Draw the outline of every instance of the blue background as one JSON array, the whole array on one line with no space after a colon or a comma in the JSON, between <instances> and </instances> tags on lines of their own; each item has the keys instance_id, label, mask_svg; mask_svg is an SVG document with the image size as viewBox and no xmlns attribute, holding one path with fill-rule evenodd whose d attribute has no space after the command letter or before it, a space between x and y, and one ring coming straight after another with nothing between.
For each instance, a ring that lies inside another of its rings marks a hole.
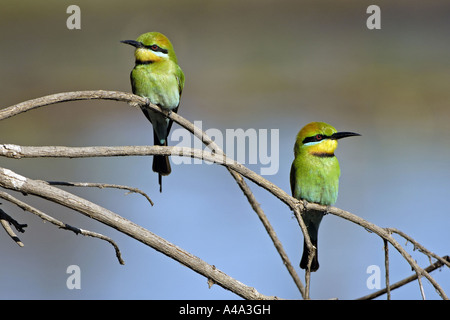
<instances>
[{"instance_id":1,"label":"blue background","mask_svg":"<svg viewBox=\"0 0 450 320\"><path fill-rule=\"evenodd\" d=\"M100 89L130 92L129 73L134 64L132 48L118 42L151 31L159 31L170 37L187 80L179 113L190 121L202 121L203 129L279 129L279 172L265 178L287 191L296 133L310 121L327 121L339 130L362 133L362 137L342 140L336 152L342 170L338 206L382 227L397 227L440 256L450 254L449 215L450 177L449 160L450 152L449 104L450 98L450 5L446 2L376 1L381 8L381 30L366 29L366 7L373 3L361 1L208 1L76 1L81 10L81 30L66 29L68 1L2 1L0 7L0 75L2 107L57 92ZM114 183L141 188L156 203L152 208L143 197L117 190L64 188L101 205L146 228L264 294L295 300L301 297L264 228L227 170L217 165L173 165L173 173L164 180L163 193L159 193L156 174L151 171L151 157L77 159L0 159L1 166L33 179ZM68 224L108 235L120 246L126 265L120 266L109 243L64 231L2 200L1 208L29 228L19 236L26 246L21 249L1 230L0 299L240 299L236 295L216 285L209 289L206 278L148 247L78 213L37 198L11 193ZM93 146L98 145L147 145L153 142L151 126L140 111L113 101L85 101L47 106L1 122L0 142L27 145ZM315 299L352 299L374 292L367 287L369 265L380 266L383 286L384 262L383 240L358 226L327 214L320 227L320 270L312 275L311 297ZM251 187L303 281L303 271L298 268L304 240L290 209L263 189L249 182ZM409 265L391 246L390 251L390 282L395 282L413 274ZM392 299L422 299L417 281L392 292ZM69 265L81 267L81 290L69 290L66 285ZM448 267L431 274L449 295L450 288ZM422 267L429 266L429 259L397 237ZM432 286L423 279L426 299L440 299ZM253 164L248 167L258 173L263 164Z\"/></svg>"}]
</instances>

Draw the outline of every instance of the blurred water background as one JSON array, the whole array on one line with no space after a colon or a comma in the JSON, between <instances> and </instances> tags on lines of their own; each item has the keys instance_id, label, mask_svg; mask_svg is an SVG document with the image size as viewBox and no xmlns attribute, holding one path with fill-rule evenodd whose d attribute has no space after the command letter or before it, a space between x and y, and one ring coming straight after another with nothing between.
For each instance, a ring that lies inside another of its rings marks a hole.
<instances>
[{"instance_id":1,"label":"blurred water background","mask_svg":"<svg viewBox=\"0 0 450 320\"><path fill-rule=\"evenodd\" d=\"M368 1L205 1L117 1L2 1L0 5L0 63L1 107L5 107L40 96L67 91L104 89L130 92L129 73L134 64L132 48L118 42L151 31L159 31L170 37L187 80L178 114L192 121L202 121L203 129L279 129L279 170L266 178L288 192L292 150L297 132L310 121L327 121L341 131L361 132L362 136L341 141L337 151L342 173L338 206L383 227L397 227L440 256L450 254L450 214L447 200L450 196L450 40L450 3L446 1L376 1L381 9L381 30L366 29ZM137 187L148 193L156 205L151 208L144 198L115 190L66 188L139 224L262 293L295 300L301 297L264 229L231 176L223 167L207 165L173 165L173 174L164 179L163 194L159 192L149 156L111 159L0 159L1 166L33 179L114 183ZM148 247L75 212L30 196L14 195L69 224L108 235L118 243L127 264L120 266L109 243L63 231L2 200L1 208L29 227L19 236L26 246L21 249L1 230L0 299L233 299L240 298L216 285L209 289L205 278ZM153 143L152 128L141 112L122 103L107 101L61 103L36 110L0 122L0 142L24 145L92 146L97 145L147 145ZM376 264L384 274L383 240L351 223L327 214L322 223L319 243L320 270L312 275L312 299L352 299L374 292L367 287L368 267ZM298 268L304 240L290 210L267 192L249 183L281 240L293 264ZM392 247L390 251L391 284L412 274L410 267ZM392 292L392 299L421 299L418 283L414 282ZM67 30L67 8L71 3L81 7L81 30ZM78 265L81 270L81 290L69 290L66 285L68 265ZM450 295L449 268L431 274ZM405 246L423 268L430 262L409 243ZM423 280L427 299L440 299L430 284ZM247 165L257 172L265 165L260 163Z\"/></svg>"}]
</instances>

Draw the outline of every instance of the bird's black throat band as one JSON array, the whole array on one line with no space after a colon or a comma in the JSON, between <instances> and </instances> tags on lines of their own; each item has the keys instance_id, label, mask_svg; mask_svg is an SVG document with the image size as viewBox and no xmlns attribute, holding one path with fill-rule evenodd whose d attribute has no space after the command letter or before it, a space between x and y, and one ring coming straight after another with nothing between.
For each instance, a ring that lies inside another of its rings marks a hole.
<instances>
[{"instance_id":1,"label":"bird's black throat band","mask_svg":"<svg viewBox=\"0 0 450 320\"><path fill-rule=\"evenodd\" d=\"M319 152L315 152L317 153L311 153L312 155L322 158L328 158L335 157L335 154L333 153Z\"/></svg>"},{"instance_id":2,"label":"bird's black throat band","mask_svg":"<svg viewBox=\"0 0 450 320\"><path fill-rule=\"evenodd\" d=\"M135 63L137 65L148 65L153 63L155 61L140 61L136 60Z\"/></svg>"}]
</instances>

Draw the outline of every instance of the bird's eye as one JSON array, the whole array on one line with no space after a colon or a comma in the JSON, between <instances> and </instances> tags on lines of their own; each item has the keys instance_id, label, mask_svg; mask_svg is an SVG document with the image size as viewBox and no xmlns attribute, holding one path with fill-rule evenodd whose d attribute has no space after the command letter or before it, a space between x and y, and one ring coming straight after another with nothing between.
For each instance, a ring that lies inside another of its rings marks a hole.
<instances>
[{"instance_id":1,"label":"bird's eye","mask_svg":"<svg viewBox=\"0 0 450 320\"><path fill-rule=\"evenodd\" d=\"M158 45L154 44L155 45L151 45L150 48L151 50L156 51L159 49Z\"/></svg>"},{"instance_id":2,"label":"bird's eye","mask_svg":"<svg viewBox=\"0 0 450 320\"><path fill-rule=\"evenodd\" d=\"M323 134L315 134L317 135L306 137L302 142L303 144L314 143L316 143L328 138L329 137Z\"/></svg>"}]
</instances>

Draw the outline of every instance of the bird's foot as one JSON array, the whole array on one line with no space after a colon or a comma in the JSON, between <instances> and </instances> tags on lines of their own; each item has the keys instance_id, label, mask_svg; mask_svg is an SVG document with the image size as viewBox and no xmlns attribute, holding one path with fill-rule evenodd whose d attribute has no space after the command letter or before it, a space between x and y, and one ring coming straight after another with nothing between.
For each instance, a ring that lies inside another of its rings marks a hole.
<instances>
[{"instance_id":1,"label":"bird's foot","mask_svg":"<svg viewBox=\"0 0 450 320\"><path fill-rule=\"evenodd\" d=\"M168 110L162 109L163 113L166 118L170 119L171 113L172 115L172 110Z\"/></svg>"},{"instance_id":2,"label":"bird's foot","mask_svg":"<svg viewBox=\"0 0 450 320\"><path fill-rule=\"evenodd\" d=\"M303 200L300 200L302 204L304 209L306 210L308 205L309 204L307 200L301 199Z\"/></svg>"}]
</instances>

